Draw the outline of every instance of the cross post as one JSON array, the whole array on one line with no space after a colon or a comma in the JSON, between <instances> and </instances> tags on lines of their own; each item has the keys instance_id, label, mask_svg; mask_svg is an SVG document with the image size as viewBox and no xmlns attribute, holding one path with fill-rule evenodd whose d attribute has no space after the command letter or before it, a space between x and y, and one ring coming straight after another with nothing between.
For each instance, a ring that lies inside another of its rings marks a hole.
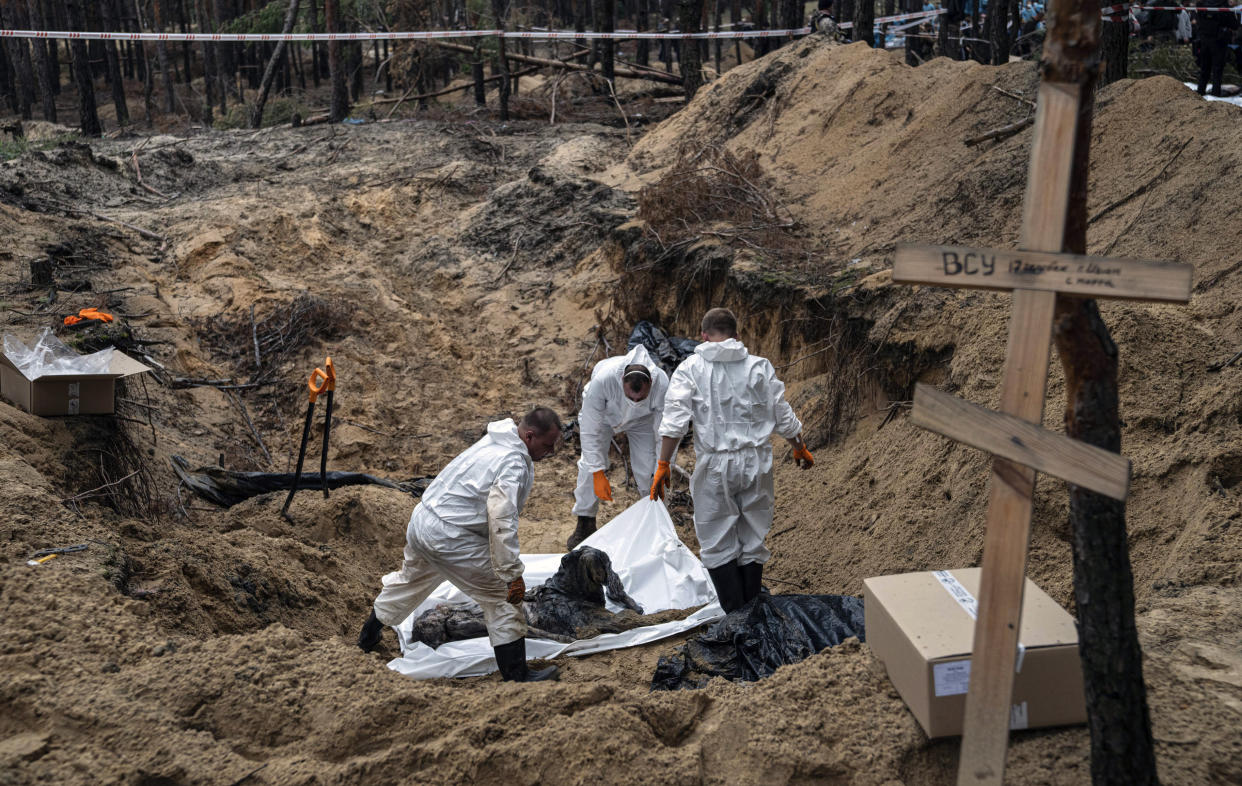
<instances>
[{"instance_id":1,"label":"cross post","mask_svg":"<svg viewBox=\"0 0 1242 786\"><path fill-rule=\"evenodd\" d=\"M1079 296L1169 302L1188 302L1192 267L1173 263L1117 260L1062 253L1067 226L1082 85L1045 79L1040 83L1019 251L943 246L899 246L894 257L893 280L901 283L1012 290L1013 300L999 415L920 384L911 417L916 424L993 453L980 588L958 775L959 786L1002 783L1005 763L1036 471L1042 471L1121 500L1128 494L1129 462L1122 457L1041 428L1057 293ZM1067 17L1070 25L1083 22L1072 15L1056 15L1054 6L1053 24Z\"/></svg>"}]
</instances>

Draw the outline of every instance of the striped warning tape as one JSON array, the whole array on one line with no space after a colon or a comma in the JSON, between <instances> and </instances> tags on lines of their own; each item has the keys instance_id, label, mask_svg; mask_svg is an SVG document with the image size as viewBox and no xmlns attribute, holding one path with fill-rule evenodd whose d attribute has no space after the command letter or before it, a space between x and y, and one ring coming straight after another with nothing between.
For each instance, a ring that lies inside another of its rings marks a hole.
<instances>
[{"instance_id":1,"label":"striped warning tape","mask_svg":"<svg viewBox=\"0 0 1242 786\"><path fill-rule=\"evenodd\" d=\"M334 41L413 40L496 37L534 40L615 39L723 39L772 38L806 35L812 32L810 26L792 29L709 31L691 33L620 31L609 32L554 30L458 30L272 34L266 33L190 33L0 30L0 38L188 42L202 41L247 43L262 42L319 42ZM930 18L946 12L942 9L875 18L874 23L879 24L918 18ZM837 26L845 30L852 26L849 21Z\"/></svg>"}]
</instances>

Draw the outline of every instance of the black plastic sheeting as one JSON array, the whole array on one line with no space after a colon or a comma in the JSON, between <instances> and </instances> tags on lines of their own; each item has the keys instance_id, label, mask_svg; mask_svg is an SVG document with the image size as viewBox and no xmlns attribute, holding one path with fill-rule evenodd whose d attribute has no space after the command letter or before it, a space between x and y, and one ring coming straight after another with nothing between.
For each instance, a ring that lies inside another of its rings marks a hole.
<instances>
[{"instance_id":1,"label":"black plastic sheeting","mask_svg":"<svg viewBox=\"0 0 1242 786\"><path fill-rule=\"evenodd\" d=\"M864 641L863 601L858 597L835 595L762 595L715 623L704 632L690 639L673 654L659 658L652 682L651 690L672 690L703 687L711 677L723 677L732 681L756 681L774 673L780 666L795 663L854 636Z\"/></svg>"},{"instance_id":2,"label":"black plastic sheeting","mask_svg":"<svg viewBox=\"0 0 1242 786\"><path fill-rule=\"evenodd\" d=\"M693 353L697 345L702 342L692 339L668 335L649 321L644 320L635 324L627 343L627 348L632 349L639 344L643 344L666 372L671 375L681 361Z\"/></svg>"}]
</instances>

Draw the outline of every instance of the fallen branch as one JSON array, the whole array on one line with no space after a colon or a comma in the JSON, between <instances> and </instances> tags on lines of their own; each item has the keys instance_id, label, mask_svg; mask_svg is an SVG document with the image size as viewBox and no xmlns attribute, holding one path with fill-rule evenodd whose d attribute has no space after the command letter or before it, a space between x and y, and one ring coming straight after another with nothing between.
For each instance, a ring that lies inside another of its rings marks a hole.
<instances>
[{"instance_id":1,"label":"fallen branch","mask_svg":"<svg viewBox=\"0 0 1242 786\"><path fill-rule=\"evenodd\" d=\"M1211 372L1218 372L1230 366L1241 358L1242 358L1242 349L1227 360L1219 363L1212 364L1207 367L1207 370Z\"/></svg>"},{"instance_id":2,"label":"fallen branch","mask_svg":"<svg viewBox=\"0 0 1242 786\"><path fill-rule=\"evenodd\" d=\"M1036 108L1036 103L1028 98L1004 89L996 85L991 85L992 89L1006 96L1022 102L1033 108Z\"/></svg>"},{"instance_id":3,"label":"fallen branch","mask_svg":"<svg viewBox=\"0 0 1242 786\"><path fill-rule=\"evenodd\" d=\"M989 140L1006 138L1019 132L1034 123L1034 116L1032 115L1019 122L1000 127L979 136L968 138L963 141L966 146L973 146Z\"/></svg>"},{"instance_id":4,"label":"fallen branch","mask_svg":"<svg viewBox=\"0 0 1242 786\"><path fill-rule=\"evenodd\" d=\"M594 73L600 73L590 66L564 62L560 60L541 58L513 53L506 53L507 58L514 61L547 67ZM615 69L615 77L653 81L680 85L683 81L678 77L662 74L658 72L642 72L626 69ZM437 42L436 46L453 51L468 53L474 53L474 48L469 46L447 42Z\"/></svg>"},{"instance_id":5,"label":"fallen branch","mask_svg":"<svg viewBox=\"0 0 1242 786\"><path fill-rule=\"evenodd\" d=\"M271 457L264 443L260 434L249 415L244 403L232 388L225 388L225 392L233 401L240 411L250 432L264 456L269 466L272 461Z\"/></svg>"},{"instance_id":6,"label":"fallen branch","mask_svg":"<svg viewBox=\"0 0 1242 786\"><path fill-rule=\"evenodd\" d=\"M141 171L137 156L137 153L145 147L150 138L131 151L131 162L136 174L138 184L143 188L149 192L164 199L169 200L173 198L145 183Z\"/></svg>"},{"instance_id":7,"label":"fallen branch","mask_svg":"<svg viewBox=\"0 0 1242 786\"><path fill-rule=\"evenodd\" d=\"M136 470L117 480L109 482L95 488L61 500L62 503L73 504L84 499L86 499L107 488L118 485L139 473Z\"/></svg>"},{"instance_id":8,"label":"fallen branch","mask_svg":"<svg viewBox=\"0 0 1242 786\"><path fill-rule=\"evenodd\" d=\"M1121 198L1111 203L1097 212L1088 220L1088 224L1093 223L1130 200L1146 192L1156 181L1160 179L1172 164L1176 161L1193 137L1190 137L1181 145L1175 153L1156 174L1142 185Z\"/></svg>"}]
</instances>

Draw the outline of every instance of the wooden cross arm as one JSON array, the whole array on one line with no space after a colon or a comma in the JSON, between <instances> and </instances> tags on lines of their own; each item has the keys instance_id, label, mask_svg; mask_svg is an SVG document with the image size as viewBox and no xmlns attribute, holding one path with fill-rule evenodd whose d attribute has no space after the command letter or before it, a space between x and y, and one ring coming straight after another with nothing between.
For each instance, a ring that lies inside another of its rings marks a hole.
<instances>
[{"instance_id":1,"label":"wooden cross arm","mask_svg":"<svg viewBox=\"0 0 1242 786\"><path fill-rule=\"evenodd\" d=\"M1016 417L988 410L926 385L917 384L911 419L916 425L979 449L1115 499L1125 500L1128 493L1131 461L1122 456L1045 429Z\"/></svg>"},{"instance_id":2,"label":"wooden cross arm","mask_svg":"<svg viewBox=\"0 0 1242 786\"><path fill-rule=\"evenodd\" d=\"M1098 298L1184 303L1190 300L1193 266L1185 264L1159 261L1111 259L1066 253L1014 250L983 249L960 246L900 245L896 249L892 279L897 282L968 288L1007 289L1031 289Z\"/></svg>"}]
</instances>

